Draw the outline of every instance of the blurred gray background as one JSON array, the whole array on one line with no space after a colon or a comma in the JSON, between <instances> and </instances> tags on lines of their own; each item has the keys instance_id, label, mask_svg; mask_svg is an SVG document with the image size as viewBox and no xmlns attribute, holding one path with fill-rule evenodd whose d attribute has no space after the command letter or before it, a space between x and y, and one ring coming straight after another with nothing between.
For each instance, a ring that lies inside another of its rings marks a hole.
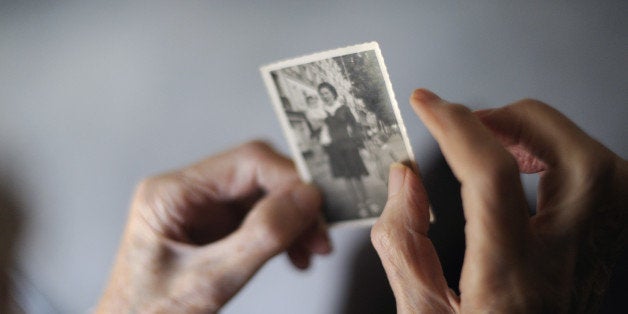
<instances>
[{"instance_id":1,"label":"blurred gray background","mask_svg":"<svg viewBox=\"0 0 628 314\"><path fill-rule=\"evenodd\" d=\"M168 1L0 1L0 180L18 200L21 225L16 247L17 269L60 313L83 313L95 304L106 280L126 218L128 204L135 184L145 176L176 168L254 137L268 140L285 153L288 148L258 72L259 65L304 54L374 40L380 44L415 153L440 219L433 233L451 283L459 270L461 221L455 204L448 206L444 192L456 191L455 182L443 163L436 144L406 103L410 93L415 87L428 87L448 99L477 108L498 106L529 96L552 104L622 157L628 156L628 64L628 1ZM293 271L284 255L272 260L226 308L225 313L361 313L394 310L384 275L368 241L369 228L332 230L335 252L327 258L317 258L308 272ZM535 177L525 177L526 188L533 199ZM450 228L438 227L449 221Z\"/></svg>"}]
</instances>

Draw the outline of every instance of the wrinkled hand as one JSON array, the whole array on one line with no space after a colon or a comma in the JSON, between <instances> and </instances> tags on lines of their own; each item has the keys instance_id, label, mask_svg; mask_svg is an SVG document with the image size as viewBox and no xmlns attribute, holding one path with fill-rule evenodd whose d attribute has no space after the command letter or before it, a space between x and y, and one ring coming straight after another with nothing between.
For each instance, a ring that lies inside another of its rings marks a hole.
<instances>
[{"instance_id":1,"label":"wrinkled hand","mask_svg":"<svg viewBox=\"0 0 628 314\"><path fill-rule=\"evenodd\" d=\"M398 164L391 167L388 202L383 214L372 229L372 241L382 261L396 298L399 313L440 313L463 312L530 313L591 312L598 308L617 254L627 241L628 163L590 137L557 111L535 100L524 100L502 108L473 113L463 106L448 103L427 90L416 90L410 100L414 109L438 142L446 159L460 183L466 224L466 249L460 283L460 296L455 295L447 286L435 249L428 237L428 198L420 180L412 171ZM540 173L536 214L530 217L519 173Z\"/></svg>"},{"instance_id":2,"label":"wrinkled hand","mask_svg":"<svg viewBox=\"0 0 628 314\"><path fill-rule=\"evenodd\" d=\"M109 283L97 309L101 313L139 312L144 313L202 313L215 312L237 293L240 289L268 259L285 250L294 264L300 268L307 268L311 254L327 254L331 248L325 225L320 217L321 195L315 188L300 181L292 162L262 143L252 142L208 159L184 169L145 180L138 187L132 202L128 222Z\"/></svg>"}]
</instances>

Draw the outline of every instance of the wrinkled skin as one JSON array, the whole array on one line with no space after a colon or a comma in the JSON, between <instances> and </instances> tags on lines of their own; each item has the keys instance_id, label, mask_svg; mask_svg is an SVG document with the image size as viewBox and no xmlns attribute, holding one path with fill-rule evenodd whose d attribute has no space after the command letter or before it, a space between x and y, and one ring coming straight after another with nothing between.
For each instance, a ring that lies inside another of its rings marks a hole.
<instances>
[{"instance_id":1,"label":"wrinkled skin","mask_svg":"<svg viewBox=\"0 0 628 314\"><path fill-rule=\"evenodd\" d=\"M410 101L415 111L438 142L444 156L461 185L461 193L466 223L465 232L467 244L458 295L448 288L435 250L427 234L429 223L429 201L421 180L409 169L399 164L391 166L388 203L382 215L373 228L371 238L384 266L397 302L398 313L452 313L465 312L518 313L589 313L598 310L615 258L627 241L628 163L590 137L560 113L539 101L526 99L502 108L472 112L462 105L448 103L430 91L419 89L414 92ZM540 173L537 213L530 217L519 173Z\"/></svg>"},{"instance_id":2,"label":"wrinkled skin","mask_svg":"<svg viewBox=\"0 0 628 314\"><path fill-rule=\"evenodd\" d=\"M331 248L325 225L320 217L321 196L317 189L300 181L291 161L275 152L265 143L251 142L183 169L144 180L138 187L132 202L127 225L109 283L95 312L102 313L216 313L254 274L270 258L286 250L293 263L299 268L307 268L312 254L328 254Z\"/></svg>"}]
</instances>

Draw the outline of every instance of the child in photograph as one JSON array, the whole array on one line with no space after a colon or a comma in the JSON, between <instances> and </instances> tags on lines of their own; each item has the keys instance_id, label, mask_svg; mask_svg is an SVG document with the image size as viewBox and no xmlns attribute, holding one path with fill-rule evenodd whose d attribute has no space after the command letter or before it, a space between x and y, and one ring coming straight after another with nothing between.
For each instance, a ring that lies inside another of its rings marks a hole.
<instances>
[{"instance_id":1,"label":"child in photograph","mask_svg":"<svg viewBox=\"0 0 628 314\"><path fill-rule=\"evenodd\" d=\"M309 124L309 126L313 137L318 137L324 125L324 121L327 116L324 109L320 106L318 97L314 95L309 95L306 97L307 109L305 113Z\"/></svg>"}]
</instances>

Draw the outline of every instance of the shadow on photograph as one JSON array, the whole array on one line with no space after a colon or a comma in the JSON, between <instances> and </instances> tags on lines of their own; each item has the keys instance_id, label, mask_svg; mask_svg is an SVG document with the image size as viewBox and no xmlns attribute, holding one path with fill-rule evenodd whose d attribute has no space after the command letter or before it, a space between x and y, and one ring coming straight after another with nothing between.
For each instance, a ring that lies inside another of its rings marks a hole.
<instances>
[{"instance_id":1,"label":"shadow on photograph","mask_svg":"<svg viewBox=\"0 0 628 314\"><path fill-rule=\"evenodd\" d=\"M22 313L12 295L12 286L11 272L15 264L16 247L21 229L23 219L21 210L22 206L15 192L10 187L10 180L0 182L0 313Z\"/></svg>"}]
</instances>

